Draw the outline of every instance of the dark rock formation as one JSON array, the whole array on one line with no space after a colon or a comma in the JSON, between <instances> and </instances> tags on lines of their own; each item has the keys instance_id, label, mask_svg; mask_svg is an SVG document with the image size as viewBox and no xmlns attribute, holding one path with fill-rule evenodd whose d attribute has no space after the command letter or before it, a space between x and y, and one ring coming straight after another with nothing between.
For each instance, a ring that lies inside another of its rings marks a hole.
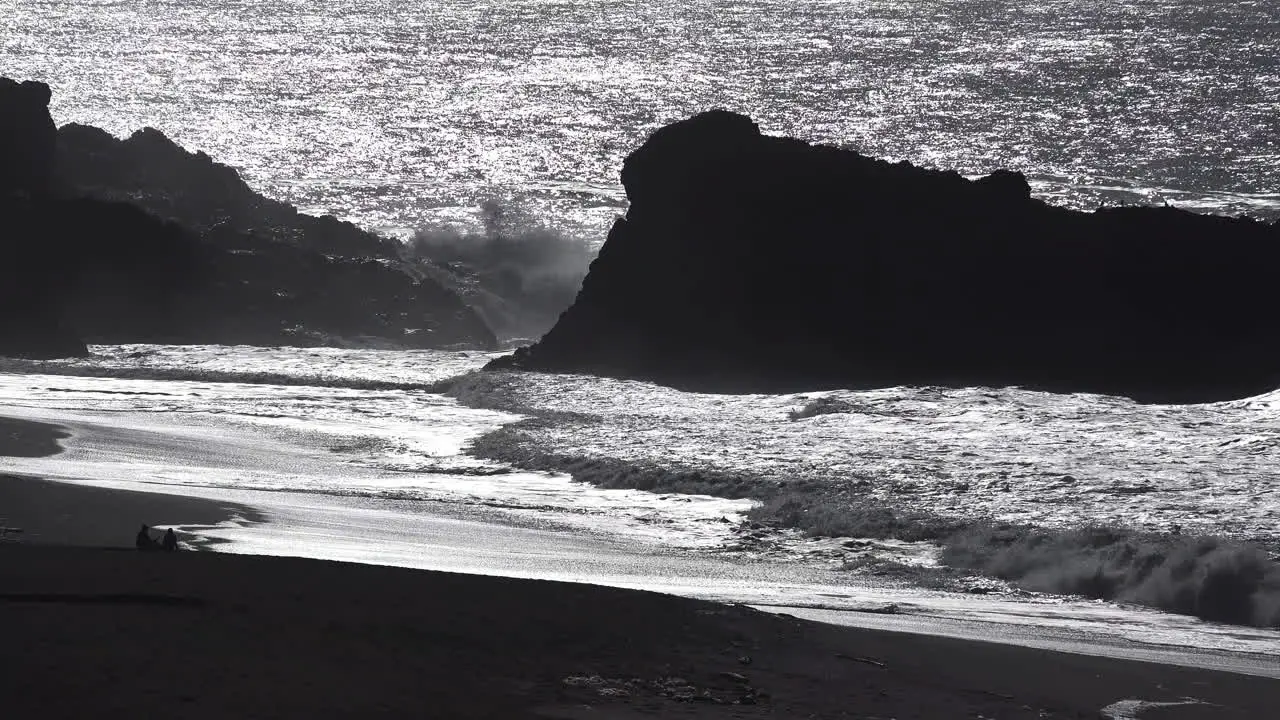
<instances>
[{"instance_id":1,"label":"dark rock formation","mask_svg":"<svg viewBox=\"0 0 1280 720\"><path fill-rule=\"evenodd\" d=\"M81 338L104 341L147 341L188 331L191 323L183 309L183 299L198 295L205 286L204 268L200 262L201 246L194 236L175 224L163 222L135 206L87 199L42 198L9 201L0 212L5 234L4 249L10 293L0 303L0 313L19 326L32 327L33 319L45 314L56 319L48 323L61 336L69 335L72 327ZM56 345L50 352L7 350L6 354L57 356L84 353L83 342L76 345Z\"/></svg>"},{"instance_id":2,"label":"dark rock formation","mask_svg":"<svg viewBox=\"0 0 1280 720\"><path fill-rule=\"evenodd\" d=\"M298 214L291 207L255 195L231 169L179 148L152 129L121 142L100 131L78 126L57 133L49 116L47 86L0 80L0 168L6 168L0 205L0 354L52 357L85 353L84 341L107 343L140 342L311 345L355 342L397 347L496 347L496 337L456 293L431 280L411 277L389 257L381 240L344 222Z\"/></svg>"},{"instance_id":3,"label":"dark rock formation","mask_svg":"<svg viewBox=\"0 0 1280 720\"><path fill-rule=\"evenodd\" d=\"M15 193L32 194L48 193L55 145L56 129L48 111L51 92L47 84L35 82L18 83L7 78L0 77L0 182L0 197L7 197Z\"/></svg>"},{"instance_id":4,"label":"dark rock formation","mask_svg":"<svg viewBox=\"0 0 1280 720\"><path fill-rule=\"evenodd\" d=\"M51 92L46 84L31 82L19 83L0 77L0 355L16 355L43 358L78 355L86 352L85 345L69 327L65 319L59 290L65 287L66 273L56 262L54 253L22 242L34 224L30 207L49 193L56 130L47 110Z\"/></svg>"},{"instance_id":5,"label":"dark rock formation","mask_svg":"<svg viewBox=\"0 0 1280 720\"><path fill-rule=\"evenodd\" d=\"M89 196L137 204L162 218L170 219L201 234L225 224L240 232L253 232L272 239L327 254L348 257L395 257L397 245L331 216L317 217L299 213L293 206L264 197L251 189L233 168L214 161L203 152L190 153L157 130L145 127L122 141L95 127L68 123L57 131L57 177L65 185Z\"/></svg>"},{"instance_id":6,"label":"dark rock formation","mask_svg":"<svg viewBox=\"0 0 1280 720\"><path fill-rule=\"evenodd\" d=\"M977 181L786 138L762 136L750 118L717 110L661 129L627 159L621 176L632 204L625 219L617 221L572 306L541 341L491 366L642 377L696 389L734 391L931 384L1023 385L1055 390L1118 393L1149 400L1192 401L1247 395L1280 386L1280 339L1272 327L1280 302L1273 276L1280 263L1280 227L1250 220L1198 215L1170 208L1113 208L1085 214L1034 201L1021 174L1003 171Z\"/></svg>"},{"instance_id":7,"label":"dark rock formation","mask_svg":"<svg viewBox=\"0 0 1280 720\"><path fill-rule=\"evenodd\" d=\"M4 234L0 246L0 354L47 358L85 354L86 348L79 332L93 323L86 323L86 313L106 328L128 328L130 337L141 336L164 325L162 321L178 288L190 287L194 280L193 266L188 260L195 242L175 226L166 225L133 206L93 201L19 197L0 202L0 224ZM117 245L104 240L114 235L122 240Z\"/></svg>"},{"instance_id":8,"label":"dark rock formation","mask_svg":"<svg viewBox=\"0 0 1280 720\"><path fill-rule=\"evenodd\" d=\"M458 295L430 280L416 280L387 259L330 257L283 242L264 242L260 237L224 228L206 239L202 264L209 282L192 311L191 324L199 328L199 342L256 344L329 345L355 341L411 348L496 348L496 338L479 316L462 302Z\"/></svg>"},{"instance_id":9,"label":"dark rock formation","mask_svg":"<svg viewBox=\"0 0 1280 720\"><path fill-rule=\"evenodd\" d=\"M42 287L38 287L27 281L33 265L30 258L20 257L6 248L0 248L0 356L25 357L40 359L80 356L88 353L85 344L69 326L64 316L61 300ZM0 203L0 221L8 221L4 206Z\"/></svg>"}]
</instances>

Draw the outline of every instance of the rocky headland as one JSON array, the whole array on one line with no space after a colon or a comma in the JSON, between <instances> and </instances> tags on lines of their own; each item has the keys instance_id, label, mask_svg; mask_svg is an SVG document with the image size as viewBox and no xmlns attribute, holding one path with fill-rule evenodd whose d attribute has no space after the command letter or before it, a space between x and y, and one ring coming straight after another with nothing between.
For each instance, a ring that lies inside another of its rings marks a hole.
<instances>
[{"instance_id":1,"label":"rocky headland","mask_svg":"<svg viewBox=\"0 0 1280 720\"><path fill-rule=\"evenodd\" d=\"M631 204L625 218L617 220L573 304L538 343L492 363L492 367L589 373L646 379L704 391L775 391L908 384L1026 386L1052 390L1115 393L1151 401L1201 401L1249 395L1280 386L1279 340L1269 327L1280 305L1271 275L1280 258L1280 226L1247 219L1200 215L1168 207L1109 207L1085 214L1035 200L1023 175L1003 170L979 179L870 158L849 150L763 135L749 117L716 110L662 128L626 159L621 177Z\"/></svg>"},{"instance_id":2,"label":"rocky headland","mask_svg":"<svg viewBox=\"0 0 1280 720\"><path fill-rule=\"evenodd\" d=\"M0 304L0 354L53 357L84 353L86 343L158 342L275 345L367 344L391 347L497 347L494 333L456 292L398 259L397 245L332 217L313 217L252 191L233 169L179 147L157 130L144 128L123 141L91 126L71 125L57 129L49 113L50 89L43 83L0 80Z\"/></svg>"}]
</instances>

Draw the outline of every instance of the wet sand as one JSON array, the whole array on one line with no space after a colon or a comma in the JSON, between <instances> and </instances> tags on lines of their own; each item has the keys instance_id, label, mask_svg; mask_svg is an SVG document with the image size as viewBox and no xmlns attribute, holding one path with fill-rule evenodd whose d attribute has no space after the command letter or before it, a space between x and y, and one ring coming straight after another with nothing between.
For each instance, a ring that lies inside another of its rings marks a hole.
<instances>
[{"instance_id":1,"label":"wet sand","mask_svg":"<svg viewBox=\"0 0 1280 720\"><path fill-rule=\"evenodd\" d=\"M257 516L251 509L217 501L166 494L102 488L47 481L37 478L0 474L0 526L6 529L3 535L7 540L44 544L104 547L131 547L141 523L162 529L170 525L181 525L187 530L203 526L211 526L236 518L252 521ZM208 542L194 533L177 530L180 540L189 546L202 545ZM160 536L158 529L153 535Z\"/></svg>"},{"instance_id":2,"label":"wet sand","mask_svg":"<svg viewBox=\"0 0 1280 720\"><path fill-rule=\"evenodd\" d=\"M59 426L14 418L0 416L0 456L21 457L41 457L60 453L62 449L59 441L68 437L70 433Z\"/></svg>"},{"instance_id":3,"label":"wet sand","mask_svg":"<svg viewBox=\"0 0 1280 720\"><path fill-rule=\"evenodd\" d=\"M1275 680L949 639L846 628L659 594L584 585L431 572L288 558L2 545L0 554L0 631L11 654L0 682L7 715L45 718L151 716L161 713L187 718L270 717L630 718L655 716L829 718L1098 718L1102 708L1122 700L1175 701L1191 697L1210 704L1154 708L1140 717L1266 718L1280 700L1280 684Z\"/></svg>"},{"instance_id":4,"label":"wet sand","mask_svg":"<svg viewBox=\"0 0 1280 720\"><path fill-rule=\"evenodd\" d=\"M3 473L4 465L0 464L0 538L10 542L105 547L131 547L140 524L155 526L181 525L188 526L214 525L237 517L251 521L258 517L252 509L228 503L176 495L111 489L46 481L38 478ZM62 453L60 441L71 436L67 430L51 424L0 417L0 457L44 457ZM181 532L181 540L189 545L202 542L199 536Z\"/></svg>"}]
</instances>

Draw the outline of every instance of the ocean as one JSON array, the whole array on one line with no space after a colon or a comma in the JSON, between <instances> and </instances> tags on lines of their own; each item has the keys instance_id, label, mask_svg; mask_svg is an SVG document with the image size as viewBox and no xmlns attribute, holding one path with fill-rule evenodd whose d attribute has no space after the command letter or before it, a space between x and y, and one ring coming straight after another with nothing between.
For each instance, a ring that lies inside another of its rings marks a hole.
<instances>
[{"instance_id":1,"label":"ocean","mask_svg":"<svg viewBox=\"0 0 1280 720\"><path fill-rule=\"evenodd\" d=\"M323 450L346 465L365 467L399 478L385 487L311 479L296 484L270 473L233 478L229 487L441 500L586 515L597 502L601 529L645 512L655 493L602 491L582 482L544 487L548 473L515 473L507 464L466 455L467 443L523 419L520 441L572 462L580 479L608 473L618 464L727 474L761 486L803 481L832 488L854 488L860 497L942 518L989 520L1057 528L1094 525L1147 531L1230 536L1280 548L1280 392L1242 400L1193 405L1149 405L1106 395L1049 393L1015 388L910 387L771 395L689 393L646 382L566 374L477 372L496 353L228 346L93 346L90 358L52 361L0 360L3 406L62 412L120 413L186 422L192 418L265 428L294 444ZM714 547L733 538L723 519L741 520L751 501L662 494L689 512L650 523L646 531L674 547ZM810 415L802 411L821 398L837 411ZM802 552L807 541L795 535L786 552ZM627 498L628 508L609 507L605 497Z\"/></svg>"},{"instance_id":2,"label":"ocean","mask_svg":"<svg viewBox=\"0 0 1280 720\"><path fill-rule=\"evenodd\" d=\"M253 187L314 213L328 213L393 235L446 225L473 230L483 201L503 202L558 231L598 243L626 200L617 178L622 160L654 129L702 110L724 108L748 113L767 131L972 175L1007 168L1027 173L1037 197L1088 210L1102 203L1169 203L1197 211L1277 217L1280 205L1280 1L1204 2L1197 0L1047 0L1040 2L905 0L725 0L622 2L615 0L106 0L0 0L0 66L6 76L50 83L56 121L92 124L122 136L152 125L185 146L238 168Z\"/></svg>"}]
</instances>

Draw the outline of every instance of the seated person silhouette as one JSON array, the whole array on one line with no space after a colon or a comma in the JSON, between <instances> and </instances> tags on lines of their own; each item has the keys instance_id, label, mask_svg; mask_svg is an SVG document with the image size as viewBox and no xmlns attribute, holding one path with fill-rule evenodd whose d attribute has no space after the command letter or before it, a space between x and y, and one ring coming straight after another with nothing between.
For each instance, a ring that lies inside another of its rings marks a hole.
<instances>
[{"instance_id":1,"label":"seated person silhouette","mask_svg":"<svg viewBox=\"0 0 1280 720\"><path fill-rule=\"evenodd\" d=\"M163 550L169 552L176 551L178 546L176 535L172 528L166 530L162 540L162 544Z\"/></svg>"},{"instance_id":2,"label":"seated person silhouette","mask_svg":"<svg viewBox=\"0 0 1280 720\"><path fill-rule=\"evenodd\" d=\"M156 542L152 538L148 526L143 524L135 537L135 545L138 550L153 550L157 548Z\"/></svg>"}]
</instances>

